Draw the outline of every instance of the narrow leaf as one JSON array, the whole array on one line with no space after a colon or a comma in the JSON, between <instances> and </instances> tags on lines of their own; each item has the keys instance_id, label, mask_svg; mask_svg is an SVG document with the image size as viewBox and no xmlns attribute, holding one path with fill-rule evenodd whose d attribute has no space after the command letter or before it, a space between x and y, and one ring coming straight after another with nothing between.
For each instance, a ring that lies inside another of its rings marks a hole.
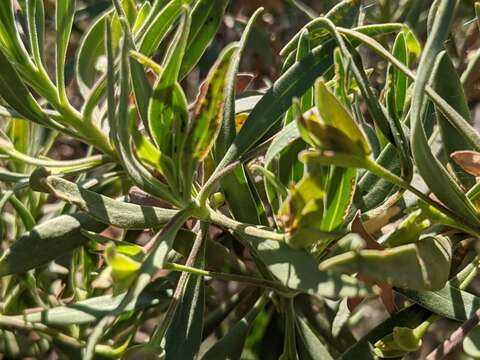
<instances>
[{"instance_id":1,"label":"narrow leaf","mask_svg":"<svg viewBox=\"0 0 480 360\"><path fill-rule=\"evenodd\" d=\"M182 61L179 78L182 79L187 75L198 62L217 32L223 18L229 0L218 0L214 1L208 0L201 0L196 2L192 10L192 30L189 34L187 44L188 51Z\"/></svg>"}]
</instances>

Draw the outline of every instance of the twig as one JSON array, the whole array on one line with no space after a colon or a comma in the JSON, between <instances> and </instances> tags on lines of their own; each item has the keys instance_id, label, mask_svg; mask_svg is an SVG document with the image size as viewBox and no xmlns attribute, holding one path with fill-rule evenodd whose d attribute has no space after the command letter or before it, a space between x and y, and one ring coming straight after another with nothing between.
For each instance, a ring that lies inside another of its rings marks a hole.
<instances>
[{"instance_id":1,"label":"twig","mask_svg":"<svg viewBox=\"0 0 480 360\"><path fill-rule=\"evenodd\" d=\"M426 358L426 360L438 360L442 359L455 349L462 342L465 337L480 321L480 309L478 309L472 317L471 317L452 333L449 338L442 343L429 354Z\"/></svg>"}]
</instances>

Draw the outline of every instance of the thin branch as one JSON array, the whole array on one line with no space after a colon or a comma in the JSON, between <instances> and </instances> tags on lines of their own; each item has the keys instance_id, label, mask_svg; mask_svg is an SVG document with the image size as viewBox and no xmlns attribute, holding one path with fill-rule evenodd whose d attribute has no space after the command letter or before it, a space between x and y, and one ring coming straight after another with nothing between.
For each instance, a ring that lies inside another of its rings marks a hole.
<instances>
[{"instance_id":1,"label":"thin branch","mask_svg":"<svg viewBox=\"0 0 480 360\"><path fill-rule=\"evenodd\" d=\"M472 316L451 334L449 338L442 343L429 354L426 358L426 360L438 360L442 359L453 351L458 345L462 343L465 337L480 321L480 308Z\"/></svg>"}]
</instances>

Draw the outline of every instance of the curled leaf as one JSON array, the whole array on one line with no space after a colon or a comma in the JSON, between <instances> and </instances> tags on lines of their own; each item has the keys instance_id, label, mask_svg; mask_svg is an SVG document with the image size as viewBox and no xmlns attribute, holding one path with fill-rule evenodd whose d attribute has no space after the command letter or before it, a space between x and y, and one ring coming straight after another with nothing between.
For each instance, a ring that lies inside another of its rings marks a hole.
<instances>
[{"instance_id":1,"label":"curled leaf","mask_svg":"<svg viewBox=\"0 0 480 360\"><path fill-rule=\"evenodd\" d=\"M125 254L118 251L113 243L111 243L106 245L105 252L105 258L107 263L112 269L112 276L115 281L119 281L124 279L136 273L140 267L140 263L129 256Z\"/></svg>"},{"instance_id":2,"label":"curled leaf","mask_svg":"<svg viewBox=\"0 0 480 360\"><path fill-rule=\"evenodd\" d=\"M480 153L475 151L464 150L462 151L455 151L450 155L453 160L464 170L468 173L476 176L480 176Z\"/></svg>"},{"instance_id":3,"label":"curled leaf","mask_svg":"<svg viewBox=\"0 0 480 360\"><path fill-rule=\"evenodd\" d=\"M326 86L323 80L318 80L315 85L316 89L315 100L320 117L324 124L331 125L346 135L358 150L355 155L369 155L371 152L370 146L363 132L347 110L342 104Z\"/></svg>"}]
</instances>

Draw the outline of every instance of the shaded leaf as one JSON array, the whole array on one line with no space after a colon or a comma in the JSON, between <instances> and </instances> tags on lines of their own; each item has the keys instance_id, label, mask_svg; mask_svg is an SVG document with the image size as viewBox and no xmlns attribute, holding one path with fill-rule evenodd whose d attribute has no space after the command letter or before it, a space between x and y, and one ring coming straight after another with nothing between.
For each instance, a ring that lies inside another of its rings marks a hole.
<instances>
[{"instance_id":1,"label":"shaded leaf","mask_svg":"<svg viewBox=\"0 0 480 360\"><path fill-rule=\"evenodd\" d=\"M19 237L10 248L5 251L0 259L0 276L11 274L25 273L29 270L36 268L72 251L87 242L88 238L80 234L80 229L84 229L97 232L102 231L106 226L98 222L86 214L79 213L71 215L62 215L38 225L28 232Z\"/></svg>"},{"instance_id":2,"label":"shaded leaf","mask_svg":"<svg viewBox=\"0 0 480 360\"><path fill-rule=\"evenodd\" d=\"M480 357L480 326L478 325L472 329L466 336L463 341L463 349L466 354L475 358L476 358Z\"/></svg>"},{"instance_id":3,"label":"shaded leaf","mask_svg":"<svg viewBox=\"0 0 480 360\"><path fill-rule=\"evenodd\" d=\"M469 319L480 306L480 298L468 292L459 289L448 282L442 289L435 291L417 291L409 289L395 289L395 291L405 296L412 301L434 313L446 318L458 321L465 321Z\"/></svg>"},{"instance_id":4,"label":"shaded leaf","mask_svg":"<svg viewBox=\"0 0 480 360\"><path fill-rule=\"evenodd\" d=\"M212 346L205 354L202 358L202 360L231 360L240 359L247 334L251 327L255 319L267 302L267 297L264 295L259 299L248 313L228 331L228 333Z\"/></svg>"},{"instance_id":5,"label":"shaded leaf","mask_svg":"<svg viewBox=\"0 0 480 360\"><path fill-rule=\"evenodd\" d=\"M178 211L155 207L145 206L121 202L93 192L61 178L53 176L48 176L40 175L38 171L32 174L31 185L35 190L51 192L60 198L79 207L101 222L123 228L134 229L139 229L154 228L160 226L170 220Z\"/></svg>"},{"instance_id":6,"label":"shaded leaf","mask_svg":"<svg viewBox=\"0 0 480 360\"><path fill-rule=\"evenodd\" d=\"M414 328L427 318L431 313L427 310L417 305L412 305L400 311L378 325L355 343L345 352L338 358L342 360L374 360L378 358L373 352L372 344L392 333L394 328L400 326Z\"/></svg>"},{"instance_id":7,"label":"shaded leaf","mask_svg":"<svg viewBox=\"0 0 480 360\"><path fill-rule=\"evenodd\" d=\"M356 182L357 171L353 168L334 168L329 179L326 197L326 205L325 212L322 219L321 230L328 231L333 231L343 224L345 218L353 198Z\"/></svg>"},{"instance_id":8,"label":"shaded leaf","mask_svg":"<svg viewBox=\"0 0 480 360\"><path fill-rule=\"evenodd\" d=\"M106 295L90 298L86 300L62 306L54 307L50 309L30 313L24 315L14 316L15 319L21 319L33 323L42 323L47 325L62 326L85 324L96 322L101 317L107 314L118 306L124 297L126 293L115 296ZM170 300L164 291L152 290L145 290L138 298L136 303L131 305L123 310L126 312L134 310L139 310L148 307L166 303Z\"/></svg>"},{"instance_id":9,"label":"shaded leaf","mask_svg":"<svg viewBox=\"0 0 480 360\"><path fill-rule=\"evenodd\" d=\"M187 282L180 298L179 303L174 316L166 334L165 343L166 359L194 359L198 353L202 340L205 306L205 292L204 277L189 274ZM202 245L201 254L198 255L195 263L195 267L200 268L204 268L205 245Z\"/></svg>"},{"instance_id":10,"label":"shaded leaf","mask_svg":"<svg viewBox=\"0 0 480 360\"><path fill-rule=\"evenodd\" d=\"M0 67L2 70L0 73L0 95L7 104L27 119L43 124L47 121L42 109L24 84L20 78L17 72L6 57L2 49L0 49Z\"/></svg>"},{"instance_id":11,"label":"shaded leaf","mask_svg":"<svg viewBox=\"0 0 480 360\"><path fill-rule=\"evenodd\" d=\"M459 113L467 122L472 123L470 112L465 94L457 72L448 54L443 50L437 57L434 70L433 84L432 85L433 89ZM442 139L442 144L448 160L454 166L455 172L458 177L464 185L469 186L473 184L474 179L462 172L462 167L460 163L460 168L448 158L448 155L457 151L470 150L472 149L461 133L458 132L455 128L437 108L436 114L437 116L437 121ZM457 163L455 158L452 159ZM467 173L472 174L468 170Z\"/></svg>"},{"instance_id":12,"label":"shaded leaf","mask_svg":"<svg viewBox=\"0 0 480 360\"><path fill-rule=\"evenodd\" d=\"M303 249L294 249L283 242L271 240L260 240L255 238L249 237L249 243L274 276L291 289L295 289L309 294L323 296L331 298L344 297L361 297L377 291L376 288L362 283L356 279L346 275L338 275L331 272L324 272L319 270L317 260Z\"/></svg>"},{"instance_id":13,"label":"shaded leaf","mask_svg":"<svg viewBox=\"0 0 480 360\"><path fill-rule=\"evenodd\" d=\"M315 332L307 321L301 317L298 317L296 320L297 329L298 333L298 343L299 353L300 359L305 360L313 360L318 359L333 360L333 358L326 347L315 333Z\"/></svg>"},{"instance_id":14,"label":"shaded leaf","mask_svg":"<svg viewBox=\"0 0 480 360\"><path fill-rule=\"evenodd\" d=\"M441 289L447 281L450 273L450 264L452 253L451 243L449 239L441 236L424 238L415 243L400 246L384 250L356 250L332 257L320 263L320 269L340 271L350 273L360 272L368 278L381 282L387 282L395 286L403 288L421 290L430 290Z\"/></svg>"}]
</instances>

